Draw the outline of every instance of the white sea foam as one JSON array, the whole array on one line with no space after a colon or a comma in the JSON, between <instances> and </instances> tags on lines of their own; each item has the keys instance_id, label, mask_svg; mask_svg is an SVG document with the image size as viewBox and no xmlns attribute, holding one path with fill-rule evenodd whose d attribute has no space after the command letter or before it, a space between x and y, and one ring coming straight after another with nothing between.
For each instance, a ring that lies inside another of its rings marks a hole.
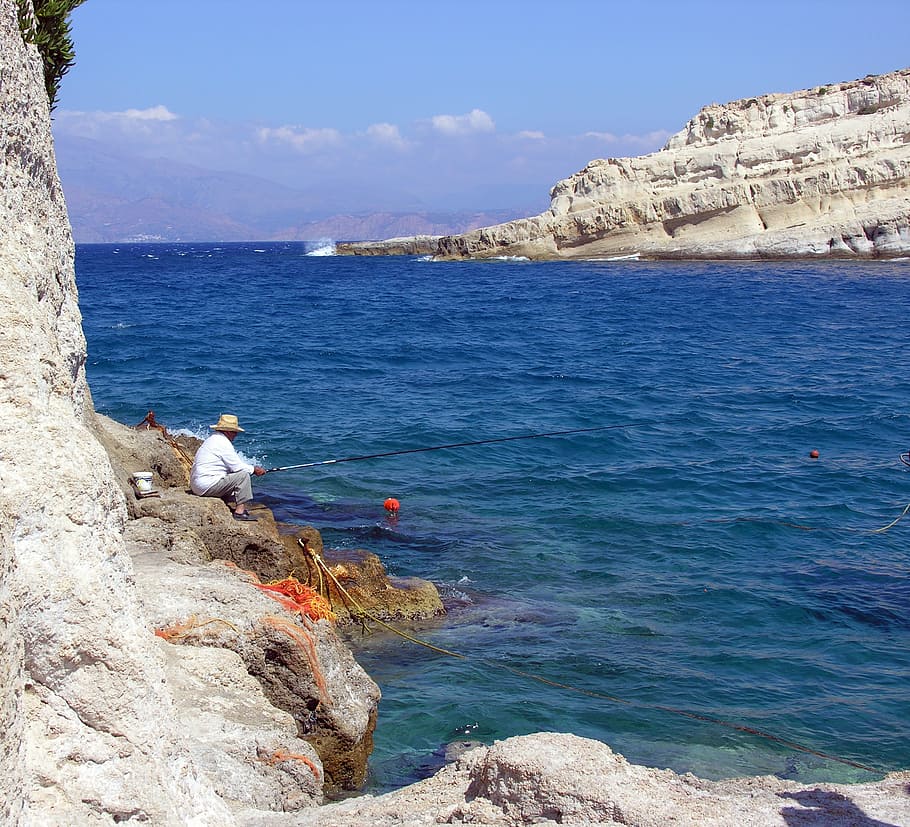
<instances>
[{"instance_id":1,"label":"white sea foam","mask_svg":"<svg viewBox=\"0 0 910 827\"><path fill-rule=\"evenodd\" d=\"M170 433L175 436L186 436L203 440L212 433L210 429L203 429L203 426L199 426L197 429L185 428L182 427L174 430L169 430Z\"/></svg>"},{"instance_id":2,"label":"white sea foam","mask_svg":"<svg viewBox=\"0 0 910 827\"><path fill-rule=\"evenodd\" d=\"M167 430L173 436L182 436L196 439L203 441L213 434L213 430L205 424L191 427L181 427ZM242 449L235 446L235 450L242 461L252 465L264 465L266 455L258 453L252 454L248 454Z\"/></svg>"},{"instance_id":3,"label":"white sea foam","mask_svg":"<svg viewBox=\"0 0 910 827\"><path fill-rule=\"evenodd\" d=\"M321 239L307 242L307 251L304 255L311 256L332 256L336 254L336 249L334 240L330 239Z\"/></svg>"},{"instance_id":4,"label":"white sea foam","mask_svg":"<svg viewBox=\"0 0 910 827\"><path fill-rule=\"evenodd\" d=\"M636 252L636 253L620 255L608 257L595 257L582 259L583 261L590 262L604 262L627 261L638 261L641 257L640 253Z\"/></svg>"}]
</instances>

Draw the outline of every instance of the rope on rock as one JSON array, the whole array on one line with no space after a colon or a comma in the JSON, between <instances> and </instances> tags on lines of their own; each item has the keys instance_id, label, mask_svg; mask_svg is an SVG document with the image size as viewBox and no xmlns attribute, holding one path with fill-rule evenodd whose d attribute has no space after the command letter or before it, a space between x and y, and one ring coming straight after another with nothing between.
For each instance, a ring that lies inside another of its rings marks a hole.
<instances>
[{"instance_id":1,"label":"rope on rock","mask_svg":"<svg viewBox=\"0 0 910 827\"><path fill-rule=\"evenodd\" d=\"M199 629L217 623L226 626L235 632L238 632L237 627L227 621L220 618L212 618L204 620L198 618L195 614L191 614L184 622L176 622L168 626L156 628L154 632L155 635L169 642L182 639L194 633Z\"/></svg>"},{"instance_id":2,"label":"rope on rock","mask_svg":"<svg viewBox=\"0 0 910 827\"><path fill-rule=\"evenodd\" d=\"M317 569L325 572L339 591L351 604L357 610L357 614L361 617L367 617L397 635L411 642L439 653L459 659L467 659L465 655L441 648L412 636L390 625L362 606L343 586L325 562L321 556L309 549L304 540L298 539L298 543L301 547L316 563Z\"/></svg>"},{"instance_id":3,"label":"rope on rock","mask_svg":"<svg viewBox=\"0 0 910 827\"><path fill-rule=\"evenodd\" d=\"M302 583L292 576L280 580L267 583L254 582L254 586L269 593L293 612L305 613L312 620L325 619L334 622L337 618L326 598L321 595L308 585ZM278 595L282 595L284 599L279 599Z\"/></svg>"},{"instance_id":4,"label":"rope on rock","mask_svg":"<svg viewBox=\"0 0 910 827\"><path fill-rule=\"evenodd\" d=\"M141 422L134 426L134 430L155 430L161 433L164 440L174 451L178 460L188 474L193 464L194 459L167 430L165 426L157 422L154 411L149 410L146 416Z\"/></svg>"},{"instance_id":5,"label":"rope on rock","mask_svg":"<svg viewBox=\"0 0 910 827\"><path fill-rule=\"evenodd\" d=\"M607 694L552 680L500 662L487 659L477 659L477 662L491 668L502 669L518 676L552 687L635 708L658 711L713 724L765 739L797 751L873 773L879 773L877 769L852 760L829 754L776 735L748 726L668 706L631 701ZM393 633L408 641L441 654L465 661L471 660L467 655L436 646L394 627L382 620L358 603L340 583L321 556L310 550L304 540L298 538L298 543L307 555L313 559L317 568L325 572L342 595L351 602L361 617L367 617Z\"/></svg>"}]
</instances>

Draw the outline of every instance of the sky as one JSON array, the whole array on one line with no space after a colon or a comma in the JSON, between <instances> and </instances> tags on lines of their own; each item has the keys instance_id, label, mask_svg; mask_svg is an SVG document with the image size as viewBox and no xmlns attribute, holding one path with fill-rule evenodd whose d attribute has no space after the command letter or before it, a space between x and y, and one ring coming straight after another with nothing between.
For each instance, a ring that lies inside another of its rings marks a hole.
<instances>
[{"instance_id":1,"label":"sky","mask_svg":"<svg viewBox=\"0 0 910 827\"><path fill-rule=\"evenodd\" d=\"M528 206L546 209L549 187L595 158L637 155L657 150L705 104L814 87L910 67L910 1L740 0L484 0L270 0L88 0L71 15L77 63L63 79L53 122L55 135L90 138L125 155L166 159L214 170L245 173L342 200L353 208L495 209Z\"/></svg>"}]
</instances>

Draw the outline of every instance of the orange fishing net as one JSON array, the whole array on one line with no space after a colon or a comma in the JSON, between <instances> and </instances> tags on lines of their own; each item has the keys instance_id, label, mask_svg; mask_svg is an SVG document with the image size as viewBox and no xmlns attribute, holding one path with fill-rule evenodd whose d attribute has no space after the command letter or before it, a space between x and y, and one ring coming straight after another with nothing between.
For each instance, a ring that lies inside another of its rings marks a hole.
<instances>
[{"instance_id":1,"label":"orange fishing net","mask_svg":"<svg viewBox=\"0 0 910 827\"><path fill-rule=\"evenodd\" d=\"M222 624L237 632L237 628L232 624L225 620L218 618L204 619L200 619L194 614L188 617L186 621L182 622L177 622L166 627L158 628L154 630L155 635L171 642L188 636L192 633L201 628L215 623Z\"/></svg>"},{"instance_id":2,"label":"orange fishing net","mask_svg":"<svg viewBox=\"0 0 910 827\"><path fill-rule=\"evenodd\" d=\"M281 580L268 583L253 583L260 589L266 592L293 613L301 612L313 620L326 619L333 622L338 618L325 598L309 586L302 583L292 576Z\"/></svg>"},{"instance_id":3,"label":"orange fishing net","mask_svg":"<svg viewBox=\"0 0 910 827\"><path fill-rule=\"evenodd\" d=\"M304 653L309 663L314 681L324 703L331 704L331 699L324 675L321 669L315 642L309 633L294 622L283 618L271 615L267 615L260 619L262 623L284 633L299 645Z\"/></svg>"},{"instance_id":4,"label":"orange fishing net","mask_svg":"<svg viewBox=\"0 0 910 827\"><path fill-rule=\"evenodd\" d=\"M317 781L319 780L320 776L319 770L312 760L304 755L296 753L292 753L282 749L277 749L266 761L268 764L273 766L278 763L291 760L302 762L310 769Z\"/></svg>"},{"instance_id":5,"label":"orange fishing net","mask_svg":"<svg viewBox=\"0 0 910 827\"><path fill-rule=\"evenodd\" d=\"M299 619L300 623L314 631L311 621L324 618L333 621L336 617L327 601L311 588L292 577L264 584L259 579L255 572L241 568L232 562L224 560L225 565L247 576L252 584L278 602ZM282 632L292 639L304 653L310 665L313 678L322 701L327 704L332 704L325 678L320 666L315 640L307 630L294 621L272 615L264 615L259 622L265 625Z\"/></svg>"}]
</instances>

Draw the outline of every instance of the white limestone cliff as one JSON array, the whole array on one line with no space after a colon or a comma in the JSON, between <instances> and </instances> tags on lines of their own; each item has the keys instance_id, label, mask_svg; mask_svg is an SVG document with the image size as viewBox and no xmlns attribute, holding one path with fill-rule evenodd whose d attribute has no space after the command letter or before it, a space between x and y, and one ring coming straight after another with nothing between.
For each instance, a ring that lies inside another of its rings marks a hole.
<instances>
[{"instance_id":1,"label":"white limestone cliff","mask_svg":"<svg viewBox=\"0 0 910 827\"><path fill-rule=\"evenodd\" d=\"M123 548L124 501L104 452L88 427L92 408L84 371L85 351L74 274L74 250L53 152L48 107L38 50L22 42L14 0L0 0L0 134L2 138L0 222L0 515L0 563L2 703L0 764L1 820L8 824L105 824L143 814L159 823L228 824L231 814L195 768L179 734L173 702L166 689L163 657L137 608L129 560Z\"/></svg>"},{"instance_id":2,"label":"white limestone cliff","mask_svg":"<svg viewBox=\"0 0 910 827\"><path fill-rule=\"evenodd\" d=\"M515 256L558 259L638 255L655 258L751 258L900 256L910 254L910 68L891 73L787 94L776 94L705 107L658 152L639 157L596 160L552 188L550 210L540 215L441 239L437 253L440 258Z\"/></svg>"}]
</instances>

